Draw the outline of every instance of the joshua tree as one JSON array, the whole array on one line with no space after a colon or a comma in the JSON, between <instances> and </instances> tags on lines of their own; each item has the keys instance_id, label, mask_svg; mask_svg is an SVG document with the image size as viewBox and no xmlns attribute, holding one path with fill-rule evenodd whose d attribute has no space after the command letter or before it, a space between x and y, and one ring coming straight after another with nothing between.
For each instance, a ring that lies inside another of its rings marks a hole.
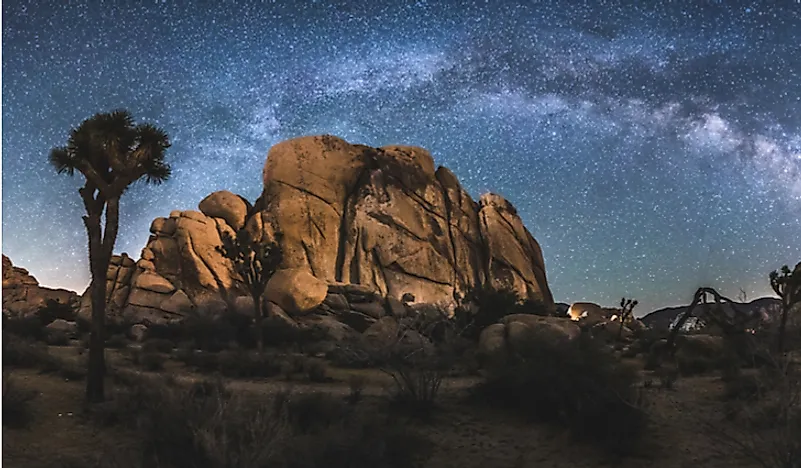
<instances>
[{"instance_id":1,"label":"joshua tree","mask_svg":"<svg viewBox=\"0 0 801 468\"><path fill-rule=\"evenodd\" d=\"M257 331L257 344L259 353L264 349L263 328L262 324L264 316L262 304L262 299L267 283L284 259L278 242L259 242L254 240L250 233L243 227L233 237L226 233L222 237L223 245L217 249L225 256L233 262L234 268L246 285L254 303L255 323ZM280 241L280 233L276 237L276 241Z\"/></svg>"},{"instance_id":2,"label":"joshua tree","mask_svg":"<svg viewBox=\"0 0 801 468\"><path fill-rule=\"evenodd\" d=\"M627 320L632 316L633 310L638 304L637 300L628 299L624 298L621 298L620 305L621 309L620 318L620 325L617 337L618 342L622 335L623 328Z\"/></svg>"},{"instance_id":3,"label":"joshua tree","mask_svg":"<svg viewBox=\"0 0 801 468\"><path fill-rule=\"evenodd\" d=\"M87 213L82 217L88 237L91 284L92 319L86 388L86 398L91 403L104 401L104 376L105 370L104 347L106 291L106 274L117 236L119 224L119 202L122 195L131 184L143 177L146 182L158 185L170 177L172 168L164 161L166 150L170 147L169 138L163 130L150 124L135 124L129 111L117 110L110 113L99 113L81 123L78 127L71 130L66 146L55 148L51 151L49 159L59 174L65 173L71 176L77 171L85 178L85 184L78 190Z\"/></svg>"},{"instance_id":4,"label":"joshua tree","mask_svg":"<svg viewBox=\"0 0 801 468\"><path fill-rule=\"evenodd\" d=\"M780 353L784 351L784 338L787 320L789 312L796 304L801 303L801 262L799 262L791 273L787 265L783 266L780 271L774 271L770 273L770 283L772 288L781 299L782 308L780 326L779 325L777 348Z\"/></svg>"}]
</instances>

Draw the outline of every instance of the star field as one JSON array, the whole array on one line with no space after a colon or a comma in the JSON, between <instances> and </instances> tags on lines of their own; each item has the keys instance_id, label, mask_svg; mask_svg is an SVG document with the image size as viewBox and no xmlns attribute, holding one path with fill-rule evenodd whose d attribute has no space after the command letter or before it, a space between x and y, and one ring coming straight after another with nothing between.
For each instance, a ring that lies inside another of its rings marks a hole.
<instances>
[{"instance_id":1,"label":"star field","mask_svg":"<svg viewBox=\"0 0 801 468\"><path fill-rule=\"evenodd\" d=\"M295 136L327 133L367 145L407 144L429 148L437 163L451 168L474 198L489 190L509 198L543 249L549 282L557 302L587 300L611 306L622 296L639 298L638 313L689 302L697 286L712 286L733 297L742 287L752 299L769 293L768 271L801 260L801 2L642 2L643 7L609 1L450 2L416 1L324 1L116 2L45 2L3 1L2 66L2 250L18 265L28 268L43 285L84 291L89 278L81 205L77 192L81 179L58 176L46 161L50 148L65 144L69 129L96 112L126 107L139 120L163 126L174 142L168 153L174 177L162 187L135 185L122 199L121 230L115 250L137 256L147 240L150 221L175 209L193 209L208 193L225 188L255 201L261 190L261 168L270 145Z\"/></svg>"}]
</instances>

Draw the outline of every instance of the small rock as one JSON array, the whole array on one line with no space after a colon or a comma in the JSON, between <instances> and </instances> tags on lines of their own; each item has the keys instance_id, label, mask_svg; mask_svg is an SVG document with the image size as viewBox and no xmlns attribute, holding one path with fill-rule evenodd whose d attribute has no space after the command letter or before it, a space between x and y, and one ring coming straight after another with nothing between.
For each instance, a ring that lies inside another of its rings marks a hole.
<instances>
[{"instance_id":1,"label":"small rock","mask_svg":"<svg viewBox=\"0 0 801 468\"><path fill-rule=\"evenodd\" d=\"M326 297L322 304L328 305L331 309L336 310L348 310L349 306L348 302L345 296L341 294L329 293Z\"/></svg>"},{"instance_id":2,"label":"small rock","mask_svg":"<svg viewBox=\"0 0 801 468\"><path fill-rule=\"evenodd\" d=\"M129 332L131 337L134 341L141 342L144 338L147 331L147 326L143 324L136 324L131 327Z\"/></svg>"},{"instance_id":3,"label":"small rock","mask_svg":"<svg viewBox=\"0 0 801 468\"><path fill-rule=\"evenodd\" d=\"M49 331L58 331L66 333L71 335L77 332L77 324L74 322L67 321L63 319L56 319L45 328Z\"/></svg>"},{"instance_id":4,"label":"small rock","mask_svg":"<svg viewBox=\"0 0 801 468\"><path fill-rule=\"evenodd\" d=\"M383 306L379 303L375 302L366 302L364 303L359 303L351 304L351 309L358 312L365 314L376 319L379 319L385 315L385 310Z\"/></svg>"},{"instance_id":5,"label":"small rock","mask_svg":"<svg viewBox=\"0 0 801 468\"><path fill-rule=\"evenodd\" d=\"M398 318L404 318L407 314L406 307L402 302L395 298L391 296L387 298L387 305L388 311L390 316Z\"/></svg>"}]
</instances>

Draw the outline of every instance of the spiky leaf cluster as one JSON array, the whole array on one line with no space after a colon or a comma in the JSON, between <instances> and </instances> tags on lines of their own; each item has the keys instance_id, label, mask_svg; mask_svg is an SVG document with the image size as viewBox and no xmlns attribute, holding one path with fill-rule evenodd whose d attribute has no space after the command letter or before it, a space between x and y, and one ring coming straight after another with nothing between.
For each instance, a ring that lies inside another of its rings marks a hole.
<instances>
[{"instance_id":1,"label":"spiky leaf cluster","mask_svg":"<svg viewBox=\"0 0 801 468\"><path fill-rule=\"evenodd\" d=\"M223 256L231 260L235 270L245 283L254 299L262 295L270 278L275 272L283 261L283 255L279 244L280 240L280 234L276 236L276 241L264 242L256 241L248 230L244 228L238 231L234 237L225 232L222 237L222 244L218 249Z\"/></svg>"},{"instance_id":2,"label":"spiky leaf cluster","mask_svg":"<svg viewBox=\"0 0 801 468\"><path fill-rule=\"evenodd\" d=\"M168 135L161 129L151 124L136 124L131 114L125 110L116 110L109 113L99 113L81 123L78 127L71 130L67 145L55 148L50 152L49 160L59 173L74 174L76 170L83 174L89 182L107 198L118 197L132 183L142 178L148 183L159 184L169 179L172 170L165 160L166 150L171 146Z\"/></svg>"},{"instance_id":3,"label":"spiky leaf cluster","mask_svg":"<svg viewBox=\"0 0 801 468\"><path fill-rule=\"evenodd\" d=\"M791 306L797 302L801 301L801 262L799 262L792 271L786 264L778 271L771 272L769 277L771 287L787 306Z\"/></svg>"}]
</instances>

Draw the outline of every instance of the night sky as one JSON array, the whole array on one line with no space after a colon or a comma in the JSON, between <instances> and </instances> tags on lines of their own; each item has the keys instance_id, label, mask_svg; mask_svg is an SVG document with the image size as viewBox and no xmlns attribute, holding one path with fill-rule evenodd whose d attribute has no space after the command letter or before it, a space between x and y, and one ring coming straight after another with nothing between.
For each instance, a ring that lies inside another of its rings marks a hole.
<instances>
[{"instance_id":1,"label":"night sky","mask_svg":"<svg viewBox=\"0 0 801 468\"><path fill-rule=\"evenodd\" d=\"M734 297L742 287L752 299L770 293L766 274L782 265L801 262L801 3L702 1L647 2L559 1L502 2L369 0L335 3L317 1L109 2L2 1L2 250L18 265L28 268L43 285L83 291L89 278L82 205L76 191L82 179L57 175L46 161L50 148L65 144L69 129L94 113L125 107L138 119L155 123L170 133L173 179L160 187L137 185L122 198L121 232L115 250L137 257L147 241L151 219L177 209L194 209L205 195L224 188L254 200L261 192L261 171L268 149L279 141L302 135L327 133L367 145L408 144L429 148L437 163L451 168L474 197L491 190L510 199L543 249L549 282L557 302L587 300L611 306L623 295L640 299L639 314L664 306L689 303L696 288L706 284Z\"/></svg>"}]
</instances>

